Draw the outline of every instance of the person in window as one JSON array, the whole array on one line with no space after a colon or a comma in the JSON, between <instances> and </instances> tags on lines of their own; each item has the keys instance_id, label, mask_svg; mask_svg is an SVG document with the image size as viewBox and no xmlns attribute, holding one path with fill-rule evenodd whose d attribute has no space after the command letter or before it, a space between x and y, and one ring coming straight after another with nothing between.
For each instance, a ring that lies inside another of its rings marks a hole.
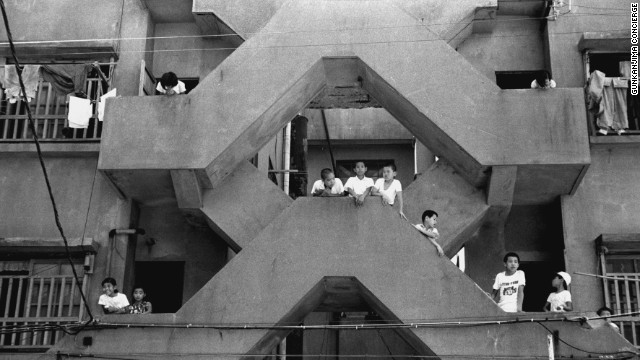
<instances>
[{"instance_id":1,"label":"person in window","mask_svg":"<svg viewBox=\"0 0 640 360\"><path fill-rule=\"evenodd\" d=\"M531 88L536 89L549 89L554 88L556 87L556 83L551 77L548 71L544 70L541 71L537 73L536 79L533 80L531 84Z\"/></svg>"},{"instance_id":2,"label":"person in window","mask_svg":"<svg viewBox=\"0 0 640 360\"><path fill-rule=\"evenodd\" d=\"M184 83L178 79L175 73L172 72L168 72L163 74L160 80L157 85L156 90L160 93L165 95L169 95L182 94L186 92L186 88Z\"/></svg>"}]
</instances>

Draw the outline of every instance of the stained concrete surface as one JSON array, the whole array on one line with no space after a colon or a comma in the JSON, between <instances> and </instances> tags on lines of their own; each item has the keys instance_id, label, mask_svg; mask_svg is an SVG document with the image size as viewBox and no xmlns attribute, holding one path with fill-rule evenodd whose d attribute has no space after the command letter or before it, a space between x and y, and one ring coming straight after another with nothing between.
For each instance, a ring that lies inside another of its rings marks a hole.
<instances>
[{"instance_id":1,"label":"stained concrete surface","mask_svg":"<svg viewBox=\"0 0 640 360\"><path fill-rule=\"evenodd\" d=\"M303 317L313 310L299 303L325 276L354 277L392 314L399 319L439 319L493 317L504 314L490 298L446 258L438 257L431 245L409 224L398 218L392 210L371 202L358 209L348 198L299 198L288 208L174 315L163 315L128 317L107 316L104 321L180 323L185 324L271 324ZM167 358L177 353L188 358L190 354L223 353L245 354L251 350L266 354L270 348L255 348L256 344L269 342L269 330L155 329L120 328L85 332L95 340L90 349L77 349L70 337L59 343L50 352L62 351L122 354L132 350ZM546 355L546 330L538 324L522 323L511 325L489 325L485 331L466 327L409 329L421 342L440 356L478 354L499 356L532 355ZM579 323L545 323L551 332L557 329L561 337L575 346L592 351L630 350L632 346L614 332L581 328ZM563 355L582 354L574 349L560 346L557 353ZM454 345L464 342L464 348Z\"/></svg>"}]
</instances>

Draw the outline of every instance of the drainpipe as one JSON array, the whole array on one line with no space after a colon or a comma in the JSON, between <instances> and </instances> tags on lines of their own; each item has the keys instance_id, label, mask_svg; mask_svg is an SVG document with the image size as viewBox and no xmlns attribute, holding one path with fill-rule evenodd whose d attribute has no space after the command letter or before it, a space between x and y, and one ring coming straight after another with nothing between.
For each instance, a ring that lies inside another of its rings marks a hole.
<instances>
[{"instance_id":1,"label":"drainpipe","mask_svg":"<svg viewBox=\"0 0 640 360\"><path fill-rule=\"evenodd\" d=\"M134 229L113 229L109 231L109 235L107 259L107 277L111 277L112 255L115 249L115 235L131 235L135 234L140 235L145 235L145 230L140 228L136 228Z\"/></svg>"},{"instance_id":2,"label":"drainpipe","mask_svg":"<svg viewBox=\"0 0 640 360\"><path fill-rule=\"evenodd\" d=\"M289 181L290 175L288 170L290 170L290 159L291 137L291 121L286 125L285 130L284 140L283 163L284 172L283 181L283 191L289 196Z\"/></svg>"}]
</instances>

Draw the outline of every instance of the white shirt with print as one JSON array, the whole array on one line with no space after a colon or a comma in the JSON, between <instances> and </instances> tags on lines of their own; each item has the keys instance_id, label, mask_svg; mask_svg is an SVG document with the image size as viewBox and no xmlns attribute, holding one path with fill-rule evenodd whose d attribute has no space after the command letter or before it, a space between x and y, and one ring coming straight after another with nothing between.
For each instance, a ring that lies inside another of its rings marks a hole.
<instances>
[{"instance_id":1,"label":"white shirt with print","mask_svg":"<svg viewBox=\"0 0 640 360\"><path fill-rule=\"evenodd\" d=\"M499 300L498 305L504 312L517 312L517 301L519 286L523 286L526 284L524 271L518 270L512 275L507 277L506 272L497 273L493 287L494 290L499 290Z\"/></svg>"}]
</instances>

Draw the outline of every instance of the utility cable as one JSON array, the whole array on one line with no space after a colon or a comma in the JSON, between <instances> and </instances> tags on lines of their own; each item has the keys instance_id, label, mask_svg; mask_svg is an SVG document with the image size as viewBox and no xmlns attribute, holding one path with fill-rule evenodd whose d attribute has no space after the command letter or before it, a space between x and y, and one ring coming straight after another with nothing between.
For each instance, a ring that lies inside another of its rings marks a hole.
<instances>
[{"instance_id":1,"label":"utility cable","mask_svg":"<svg viewBox=\"0 0 640 360\"><path fill-rule=\"evenodd\" d=\"M31 129L38 156L53 209L56 226L62 237L65 247L66 255L71 267L80 294L87 312L90 318L89 322L93 322L93 317L84 293L82 290L82 285L80 281L73 262L66 237L60 221L56 203L48 176L47 170L44 162L42 153L30 107L27 104L26 109L28 118L29 128ZM16 66L20 66L13 41L12 35L8 21L4 0L0 0L0 5L7 35L13 60ZM28 104L25 86L22 78L22 74L18 72L18 77L24 101Z\"/></svg>"},{"instance_id":2,"label":"utility cable","mask_svg":"<svg viewBox=\"0 0 640 360\"><path fill-rule=\"evenodd\" d=\"M430 39L402 40L378 41L369 41L345 43L328 43L306 44L282 45L267 45L261 46L257 45L237 47L201 48L159 49L161 50L125 50L119 52L121 53L166 53L192 51L233 51L239 49L245 50L262 49L304 48L309 48L329 46L376 45L410 43L424 43L440 41L446 42L449 40L438 38ZM530 33L525 34L495 35L475 35L473 39L480 39L485 38L489 39L504 38L529 37L534 35ZM91 52L70 52L58 53L58 55L112 55L113 51L95 51ZM558 32L552 34L554 35L561 35L580 34L585 33L582 31L571 31L567 32ZM609 32L629 32L631 29L621 29L609 30ZM32 56L51 56L46 54L35 54Z\"/></svg>"},{"instance_id":3,"label":"utility cable","mask_svg":"<svg viewBox=\"0 0 640 360\"><path fill-rule=\"evenodd\" d=\"M349 27L333 29L305 30L277 31L268 31L245 33L248 35L283 35L313 33L322 33L356 31L389 30L393 29L414 28L433 26L464 24L476 22L513 22L539 20L547 20L549 17L526 17L524 18L492 19L482 19L467 21L446 22L438 23L425 23L409 25L382 26L374 27ZM221 38L239 36L236 34L214 34L212 35L176 35L164 36L130 37L97 38L79 39L40 40L24 41L18 41L14 44L23 45L34 45L95 42L129 41L152 40L172 40L176 39L207 38ZM619 13L582 13L567 15L569 17L596 16L628 16L628 13L621 12ZM7 46L8 42L0 42L0 46Z\"/></svg>"},{"instance_id":4,"label":"utility cable","mask_svg":"<svg viewBox=\"0 0 640 360\"><path fill-rule=\"evenodd\" d=\"M560 342L568 346L573 349L590 354L604 355L605 356L610 355L631 354L636 355L640 355L640 353L636 351L637 352L629 351L604 352L593 351L591 350L586 350L573 345L565 341L554 333L554 332L543 324L539 322L537 323L551 334Z\"/></svg>"}]
</instances>

